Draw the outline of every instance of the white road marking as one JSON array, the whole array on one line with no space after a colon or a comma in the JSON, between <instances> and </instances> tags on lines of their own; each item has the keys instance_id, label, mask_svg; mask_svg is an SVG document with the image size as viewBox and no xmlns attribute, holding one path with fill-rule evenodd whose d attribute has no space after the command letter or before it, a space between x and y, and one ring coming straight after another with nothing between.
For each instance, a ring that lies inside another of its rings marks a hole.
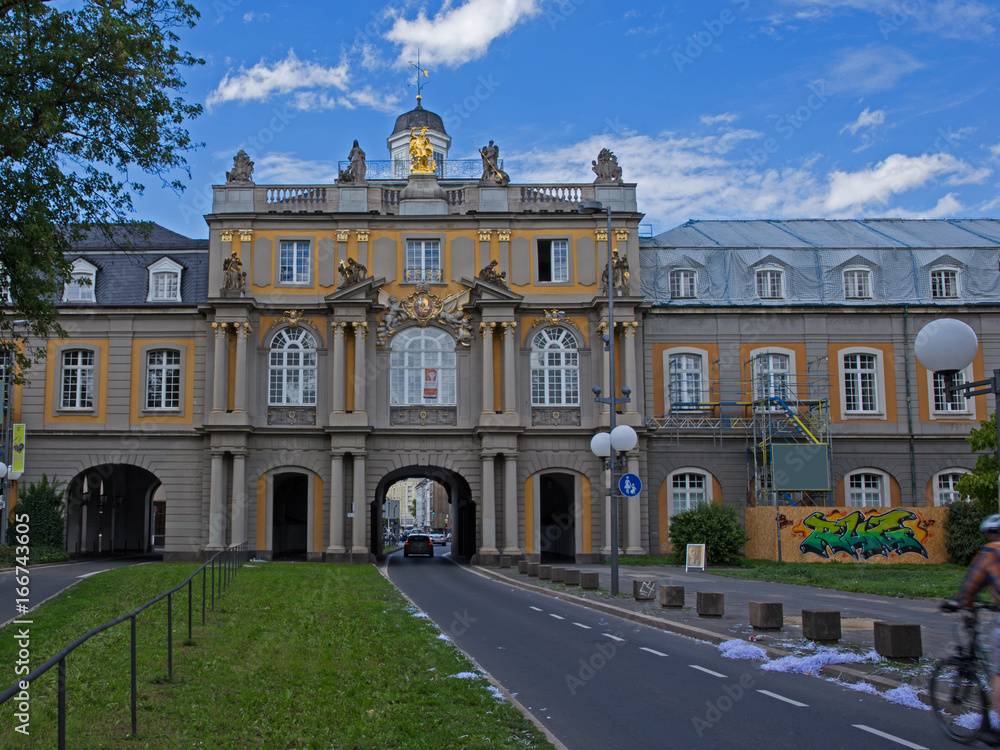
<instances>
[{"instance_id":1,"label":"white road marking","mask_svg":"<svg viewBox=\"0 0 1000 750\"><path fill-rule=\"evenodd\" d=\"M808 707L808 705L766 690L757 690L757 692L774 698L798 707Z\"/></svg>"},{"instance_id":2,"label":"white road marking","mask_svg":"<svg viewBox=\"0 0 1000 750\"><path fill-rule=\"evenodd\" d=\"M561 620L565 620L565 617L556 614L550 613L550 616L556 619Z\"/></svg>"},{"instance_id":3,"label":"white road marking","mask_svg":"<svg viewBox=\"0 0 1000 750\"><path fill-rule=\"evenodd\" d=\"M700 666L691 664L690 667L703 672L707 674L721 678L726 678L727 675L720 673L714 671Z\"/></svg>"},{"instance_id":4,"label":"white road marking","mask_svg":"<svg viewBox=\"0 0 1000 750\"><path fill-rule=\"evenodd\" d=\"M576 622L572 623L578 627L584 629L593 629L589 626Z\"/></svg>"},{"instance_id":5,"label":"white road marking","mask_svg":"<svg viewBox=\"0 0 1000 750\"><path fill-rule=\"evenodd\" d=\"M103 569L105 570L101 570L77 576L78 579L84 579L100 573L106 572L111 569Z\"/></svg>"},{"instance_id":6,"label":"white road marking","mask_svg":"<svg viewBox=\"0 0 1000 750\"><path fill-rule=\"evenodd\" d=\"M617 642L624 642L625 640L626 639L622 638L606 633L602 633L602 635L616 641Z\"/></svg>"},{"instance_id":7,"label":"white road marking","mask_svg":"<svg viewBox=\"0 0 1000 750\"><path fill-rule=\"evenodd\" d=\"M540 608L533 606L528 607L533 610L539 612L541 612L544 611Z\"/></svg>"},{"instance_id":8,"label":"white road marking","mask_svg":"<svg viewBox=\"0 0 1000 750\"><path fill-rule=\"evenodd\" d=\"M898 737L875 729L864 725L851 725L856 728L897 743L913 750L928 750L928 748L902 739Z\"/></svg>"},{"instance_id":9,"label":"white road marking","mask_svg":"<svg viewBox=\"0 0 1000 750\"><path fill-rule=\"evenodd\" d=\"M658 651L647 647L640 647L640 649L655 655L663 657L667 657L667 654Z\"/></svg>"}]
</instances>

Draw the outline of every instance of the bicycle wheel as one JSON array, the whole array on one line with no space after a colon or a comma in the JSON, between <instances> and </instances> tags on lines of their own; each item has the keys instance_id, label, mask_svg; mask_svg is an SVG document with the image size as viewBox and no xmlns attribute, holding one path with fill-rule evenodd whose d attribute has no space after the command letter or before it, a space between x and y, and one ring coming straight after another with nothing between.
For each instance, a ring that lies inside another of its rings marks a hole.
<instances>
[{"instance_id":1,"label":"bicycle wheel","mask_svg":"<svg viewBox=\"0 0 1000 750\"><path fill-rule=\"evenodd\" d=\"M930 684L931 705L936 718L946 733L953 739L964 744L972 743L980 727L989 727L989 679L979 663L953 656L937 662L932 673Z\"/></svg>"}]
</instances>

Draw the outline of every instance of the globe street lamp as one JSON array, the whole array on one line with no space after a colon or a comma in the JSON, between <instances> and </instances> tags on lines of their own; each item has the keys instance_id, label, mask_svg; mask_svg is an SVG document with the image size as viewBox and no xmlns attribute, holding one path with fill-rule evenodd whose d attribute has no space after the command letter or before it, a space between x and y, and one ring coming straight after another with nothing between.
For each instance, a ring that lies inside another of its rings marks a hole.
<instances>
[{"instance_id":1,"label":"globe street lamp","mask_svg":"<svg viewBox=\"0 0 1000 750\"><path fill-rule=\"evenodd\" d=\"M966 398L990 394L995 396L997 428L998 464L1000 464L1000 369L994 369L992 378L968 383L955 383L955 375L970 365L978 352L978 338L971 327L956 319L945 318L932 321L922 328L915 339L914 346L916 357L925 368L944 377L947 393L962 393ZM998 477L998 497L1000 497L1000 477Z\"/></svg>"},{"instance_id":2,"label":"globe street lamp","mask_svg":"<svg viewBox=\"0 0 1000 750\"><path fill-rule=\"evenodd\" d=\"M619 425L609 433L600 432L591 439L591 449L593 454L602 460L602 469L609 470L609 485L606 492L610 506L611 588L612 595L616 596L619 591L618 558L618 499L614 494L615 477L626 461L624 455L633 449L639 440L634 429L628 425Z\"/></svg>"}]
</instances>

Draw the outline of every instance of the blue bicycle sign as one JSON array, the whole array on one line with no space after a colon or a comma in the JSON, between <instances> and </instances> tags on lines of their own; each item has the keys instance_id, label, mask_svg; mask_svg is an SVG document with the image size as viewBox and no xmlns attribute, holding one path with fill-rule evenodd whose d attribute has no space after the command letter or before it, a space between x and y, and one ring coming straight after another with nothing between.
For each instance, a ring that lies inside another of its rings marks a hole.
<instances>
[{"instance_id":1,"label":"blue bicycle sign","mask_svg":"<svg viewBox=\"0 0 1000 750\"><path fill-rule=\"evenodd\" d=\"M626 473L620 477L618 485L621 494L628 497L633 497L639 494L642 488L642 483L640 479L637 475L630 473Z\"/></svg>"}]
</instances>

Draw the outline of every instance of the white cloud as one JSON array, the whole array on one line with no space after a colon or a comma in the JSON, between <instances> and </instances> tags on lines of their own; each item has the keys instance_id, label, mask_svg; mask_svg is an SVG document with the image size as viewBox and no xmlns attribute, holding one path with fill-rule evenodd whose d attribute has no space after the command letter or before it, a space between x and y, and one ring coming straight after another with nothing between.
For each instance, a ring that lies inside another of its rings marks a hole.
<instances>
[{"instance_id":1,"label":"white cloud","mask_svg":"<svg viewBox=\"0 0 1000 750\"><path fill-rule=\"evenodd\" d=\"M243 15L243 23L250 23L256 20L263 22L268 22L270 19L270 13L258 13L251 11Z\"/></svg>"},{"instance_id":2,"label":"white cloud","mask_svg":"<svg viewBox=\"0 0 1000 750\"><path fill-rule=\"evenodd\" d=\"M897 48L881 45L872 45L867 47L842 50L837 60L831 67L828 82L833 90L865 93L885 91L894 88L903 77L923 67L921 63L909 53Z\"/></svg>"},{"instance_id":3,"label":"white cloud","mask_svg":"<svg viewBox=\"0 0 1000 750\"><path fill-rule=\"evenodd\" d=\"M305 185L316 184L314 185L332 184L338 177L338 165L330 162L305 160L288 153L270 153L255 159L254 177L257 182L264 184Z\"/></svg>"},{"instance_id":4,"label":"white cloud","mask_svg":"<svg viewBox=\"0 0 1000 750\"><path fill-rule=\"evenodd\" d=\"M311 62L302 62L292 49L286 58L271 64L263 60L248 69L242 66L237 73L227 72L215 90L210 93L206 101L206 107L230 101L245 103L249 101L265 101L275 94L287 94L297 90L317 88L333 88L346 91L350 79L348 63L343 59L338 66L325 66Z\"/></svg>"},{"instance_id":5,"label":"white cloud","mask_svg":"<svg viewBox=\"0 0 1000 750\"><path fill-rule=\"evenodd\" d=\"M422 64L435 63L455 67L484 56L492 41L513 29L519 22L540 12L541 0L468 0L454 8L449 2L432 18L428 18L422 9L414 21L398 17L385 35L386 39L402 46L397 64L404 66L414 58L419 49Z\"/></svg>"},{"instance_id":6,"label":"white cloud","mask_svg":"<svg viewBox=\"0 0 1000 750\"><path fill-rule=\"evenodd\" d=\"M705 125L711 126L720 123L730 124L739 118L739 114L726 112L716 115L702 115L700 118L700 122Z\"/></svg>"},{"instance_id":7,"label":"white cloud","mask_svg":"<svg viewBox=\"0 0 1000 750\"><path fill-rule=\"evenodd\" d=\"M886 41L896 34L910 28L934 34L942 37L981 40L995 36L999 14L995 7L981 0L918 0L907 2L896 0L784 0L785 5L793 7L792 17L797 21L823 20L833 16L837 10L845 9L871 13L879 16L878 31ZM775 23L785 23L779 16Z\"/></svg>"},{"instance_id":8,"label":"white cloud","mask_svg":"<svg viewBox=\"0 0 1000 750\"><path fill-rule=\"evenodd\" d=\"M859 130L863 128L869 128L885 123L885 111L881 110L871 111L867 106L855 121L844 126L839 132L841 133L848 132L852 135L856 135Z\"/></svg>"},{"instance_id":9,"label":"white cloud","mask_svg":"<svg viewBox=\"0 0 1000 750\"><path fill-rule=\"evenodd\" d=\"M995 158L1000 159L1000 143L999 143L989 147L990 154Z\"/></svg>"}]
</instances>

